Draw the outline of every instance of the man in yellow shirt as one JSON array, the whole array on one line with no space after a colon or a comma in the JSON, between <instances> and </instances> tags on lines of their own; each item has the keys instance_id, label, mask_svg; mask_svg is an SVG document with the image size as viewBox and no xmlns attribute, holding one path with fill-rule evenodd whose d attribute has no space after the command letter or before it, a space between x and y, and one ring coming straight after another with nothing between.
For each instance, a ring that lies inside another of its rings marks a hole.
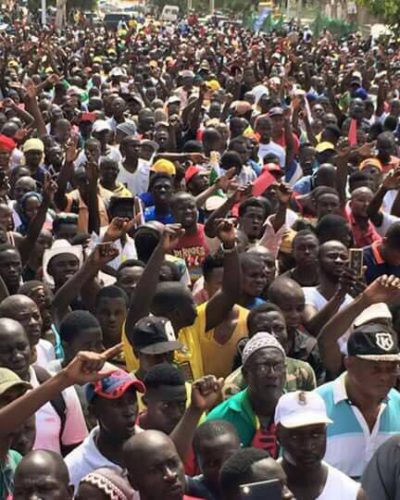
<instances>
[{"instance_id":1,"label":"man in yellow shirt","mask_svg":"<svg viewBox=\"0 0 400 500\"><path fill-rule=\"evenodd\" d=\"M222 245L224 256L224 275L222 289L204 305L196 308L192 294L184 285L176 282L169 282L159 283L159 271L167 253L171 252L182 235L182 230L179 225L170 225L165 227L159 243L153 253L138 284L129 308L122 340L128 369L133 370L137 369L138 363L132 349L134 342L132 335L134 327L137 321L150 312L170 320L175 332L178 332L178 339L184 346L183 351L175 353L175 362L185 375L186 380L194 380L203 376L204 372L200 341L201 337L221 323L227 316L238 299L240 292L240 269L236 244L236 235L233 223L228 220L221 220L218 225L217 233Z\"/></svg>"}]
</instances>

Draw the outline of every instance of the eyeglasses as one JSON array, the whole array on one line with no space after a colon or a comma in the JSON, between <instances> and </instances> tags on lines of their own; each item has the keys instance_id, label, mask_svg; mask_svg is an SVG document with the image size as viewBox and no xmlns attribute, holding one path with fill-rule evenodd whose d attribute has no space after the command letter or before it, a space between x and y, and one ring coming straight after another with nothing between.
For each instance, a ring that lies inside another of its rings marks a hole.
<instances>
[{"instance_id":1,"label":"eyeglasses","mask_svg":"<svg viewBox=\"0 0 400 500\"><path fill-rule=\"evenodd\" d=\"M264 362L262 363L258 363L250 366L249 369L255 373L261 374L268 373L283 373L286 369L286 364L282 362Z\"/></svg>"}]
</instances>

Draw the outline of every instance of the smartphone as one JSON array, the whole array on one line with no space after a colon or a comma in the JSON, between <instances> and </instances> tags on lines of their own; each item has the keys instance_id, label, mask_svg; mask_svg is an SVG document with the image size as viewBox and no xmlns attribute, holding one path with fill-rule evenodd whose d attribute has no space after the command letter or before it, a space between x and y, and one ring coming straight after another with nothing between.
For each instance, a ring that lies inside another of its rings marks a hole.
<instances>
[{"instance_id":1,"label":"smartphone","mask_svg":"<svg viewBox=\"0 0 400 500\"><path fill-rule=\"evenodd\" d=\"M100 256L102 257L106 257L110 255L113 251L113 246L112 242L102 242L104 243L100 243L96 246L99 248Z\"/></svg>"},{"instance_id":2,"label":"smartphone","mask_svg":"<svg viewBox=\"0 0 400 500\"><path fill-rule=\"evenodd\" d=\"M282 500L282 485L281 481L277 479L272 479L274 480L270 480L253 483L245 484L240 486L241 500Z\"/></svg>"},{"instance_id":3,"label":"smartphone","mask_svg":"<svg viewBox=\"0 0 400 500\"><path fill-rule=\"evenodd\" d=\"M363 273L363 253L362 249L356 248L351 248L350 251L349 267L353 270L354 270L357 276L361 278Z\"/></svg>"}]
</instances>

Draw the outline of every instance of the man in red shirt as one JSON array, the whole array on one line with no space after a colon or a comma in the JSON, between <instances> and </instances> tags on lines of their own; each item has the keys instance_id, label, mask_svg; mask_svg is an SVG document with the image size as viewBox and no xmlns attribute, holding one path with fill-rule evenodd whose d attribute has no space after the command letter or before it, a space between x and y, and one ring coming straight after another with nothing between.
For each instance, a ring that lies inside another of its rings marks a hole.
<instances>
[{"instance_id":1,"label":"man in red shirt","mask_svg":"<svg viewBox=\"0 0 400 500\"><path fill-rule=\"evenodd\" d=\"M367 187L361 187L354 190L351 194L350 209L346 209L346 217L351 227L355 247L362 248L382 240L375 227L369 219L367 212L368 207L373 198L373 192Z\"/></svg>"},{"instance_id":2,"label":"man in red shirt","mask_svg":"<svg viewBox=\"0 0 400 500\"><path fill-rule=\"evenodd\" d=\"M198 218L198 210L196 204L196 199L188 193L180 192L175 195L171 201L171 209L176 223L180 223L185 232L184 236L179 240L178 244L173 251L175 256L184 259L190 272L192 282L196 281L201 276L202 270L202 264L205 258L209 253L209 249L204 230L204 225L197 222Z\"/></svg>"}]
</instances>

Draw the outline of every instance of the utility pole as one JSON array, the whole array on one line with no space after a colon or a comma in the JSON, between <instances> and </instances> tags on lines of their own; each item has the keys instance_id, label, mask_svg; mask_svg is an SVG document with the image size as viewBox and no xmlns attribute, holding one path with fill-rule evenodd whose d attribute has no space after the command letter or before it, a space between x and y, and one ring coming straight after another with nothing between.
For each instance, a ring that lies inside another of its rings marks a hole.
<instances>
[{"instance_id":1,"label":"utility pole","mask_svg":"<svg viewBox=\"0 0 400 500\"><path fill-rule=\"evenodd\" d=\"M46 8L47 8L46 4L46 0L41 0L41 22L44 27L46 24Z\"/></svg>"}]
</instances>

